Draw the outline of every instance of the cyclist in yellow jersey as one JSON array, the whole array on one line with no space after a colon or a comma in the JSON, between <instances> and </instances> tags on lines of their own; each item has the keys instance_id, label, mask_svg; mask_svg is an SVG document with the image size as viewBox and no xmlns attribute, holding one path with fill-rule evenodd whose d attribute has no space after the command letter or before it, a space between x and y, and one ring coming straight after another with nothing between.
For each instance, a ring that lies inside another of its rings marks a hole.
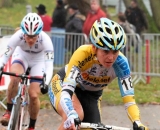
<instances>
[{"instance_id":1,"label":"cyclist in yellow jersey","mask_svg":"<svg viewBox=\"0 0 160 130\"><path fill-rule=\"evenodd\" d=\"M148 130L148 128L143 125L140 120L140 112L134 98L134 89L132 85L132 80L129 66L127 58L119 51L124 48L126 43L126 36L121 26L117 23L109 19L105 18L101 18L99 21L95 21L90 31L90 41L91 45L83 45L78 48L73 54L68 64L57 73L52 79L51 85L49 89L49 94L50 100L53 106L57 112L62 118L62 122L58 130L76 130L75 124L79 125L81 121L86 122L92 123L96 123L101 122L100 113L98 103L103 93L103 89L117 77L118 79L118 83L121 94L124 104L125 108L129 118L133 124L133 130Z\"/></svg>"}]
</instances>

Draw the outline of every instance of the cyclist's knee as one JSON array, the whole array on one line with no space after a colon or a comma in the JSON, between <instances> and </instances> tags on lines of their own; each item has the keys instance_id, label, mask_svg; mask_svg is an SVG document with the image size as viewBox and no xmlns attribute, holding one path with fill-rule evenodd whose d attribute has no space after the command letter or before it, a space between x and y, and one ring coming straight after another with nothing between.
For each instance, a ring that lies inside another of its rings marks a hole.
<instances>
[{"instance_id":1,"label":"cyclist's knee","mask_svg":"<svg viewBox=\"0 0 160 130\"><path fill-rule=\"evenodd\" d=\"M35 101L39 100L39 97L36 95L29 95L30 99L30 101L34 102Z\"/></svg>"}]
</instances>

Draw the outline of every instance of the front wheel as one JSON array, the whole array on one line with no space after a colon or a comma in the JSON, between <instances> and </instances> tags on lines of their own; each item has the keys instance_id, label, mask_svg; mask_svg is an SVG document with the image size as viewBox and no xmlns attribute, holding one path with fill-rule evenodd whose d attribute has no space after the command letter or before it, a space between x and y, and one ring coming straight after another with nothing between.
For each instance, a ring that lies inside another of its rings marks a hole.
<instances>
[{"instance_id":1,"label":"front wheel","mask_svg":"<svg viewBox=\"0 0 160 130\"><path fill-rule=\"evenodd\" d=\"M19 130L26 130L27 129L29 124L29 118L30 120L29 116L28 105L27 103L26 105L22 107L21 112L21 126L22 124L21 128L23 128Z\"/></svg>"},{"instance_id":2,"label":"front wheel","mask_svg":"<svg viewBox=\"0 0 160 130\"><path fill-rule=\"evenodd\" d=\"M13 108L11 113L11 117L9 123L10 121L8 128L8 130L18 130L19 128L19 123L20 115L20 111L21 99L19 96L16 101L16 104L13 105Z\"/></svg>"}]
</instances>

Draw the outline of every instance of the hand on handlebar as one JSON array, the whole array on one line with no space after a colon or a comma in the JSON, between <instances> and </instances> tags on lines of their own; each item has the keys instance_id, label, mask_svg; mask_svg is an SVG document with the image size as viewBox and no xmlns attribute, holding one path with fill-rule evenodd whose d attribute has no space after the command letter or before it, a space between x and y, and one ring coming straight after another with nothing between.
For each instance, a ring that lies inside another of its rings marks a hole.
<instances>
[{"instance_id":1,"label":"hand on handlebar","mask_svg":"<svg viewBox=\"0 0 160 130\"><path fill-rule=\"evenodd\" d=\"M43 81L40 85L41 93L44 94L48 93L48 85L45 84L46 76L45 72L43 76Z\"/></svg>"},{"instance_id":2,"label":"hand on handlebar","mask_svg":"<svg viewBox=\"0 0 160 130\"><path fill-rule=\"evenodd\" d=\"M41 93L44 94L48 93L48 85L41 83L43 84L40 84Z\"/></svg>"},{"instance_id":3,"label":"hand on handlebar","mask_svg":"<svg viewBox=\"0 0 160 130\"><path fill-rule=\"evenodd\" d=\"M81 124L81 120L80 120L76 111L74 110L73 110L67 115L69 115L67 119L64 123L64 128L67 129L76 130L76 126L77 127Z\"/></svg>"},{"instance_id":4,"label":"hand on handlebar","mask_svg":"<svg viewBox=\"0 0 160 130\"><path fill-rule=\"evenodd\" d=\"M150 130L145 126L139 121L134 121L133 124L133 130Z\"/></svg>"},{"instance_id":5,"label":"hand on handlebar","mask_svg":"<svg viewBox=\"0 0 160 130\"><path fill-rule=\"evenodd\" d=\"M0 63L0 81L1 83L2 71L3 73L4 64L2 63Z\"/></svg>"}]
</instances>

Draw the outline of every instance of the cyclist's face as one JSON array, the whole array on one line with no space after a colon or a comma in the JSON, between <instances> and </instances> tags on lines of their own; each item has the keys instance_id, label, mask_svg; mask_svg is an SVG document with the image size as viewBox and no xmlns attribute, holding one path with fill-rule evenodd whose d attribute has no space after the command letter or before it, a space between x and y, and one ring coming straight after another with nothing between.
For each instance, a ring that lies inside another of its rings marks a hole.
<instances>
[{"instance_id":1,"label":"cyclist's face","mask_svg":"<svg viewBox=\"0 0 160 130\"><path fill-rule=\"evenodd\" d=\"M113 64L118 56L119 52L120 51L108 50L110 51L105 50L97 49L96 50L97 57L101 65L102 64L104 67L109 68L113 65Z\"/></svg>"},{"instance_id":2,"label":"cyclist's face","mask_svg":"<svg viewBox=\"0 0 160 130\"><path fill-rule=\"evenodd\" d=\"M32 44L33 46L34 44L37 40L38 39L38 35L25 35L25 39L27 43L31 48Z\"/></svg>"}]
</instances>

